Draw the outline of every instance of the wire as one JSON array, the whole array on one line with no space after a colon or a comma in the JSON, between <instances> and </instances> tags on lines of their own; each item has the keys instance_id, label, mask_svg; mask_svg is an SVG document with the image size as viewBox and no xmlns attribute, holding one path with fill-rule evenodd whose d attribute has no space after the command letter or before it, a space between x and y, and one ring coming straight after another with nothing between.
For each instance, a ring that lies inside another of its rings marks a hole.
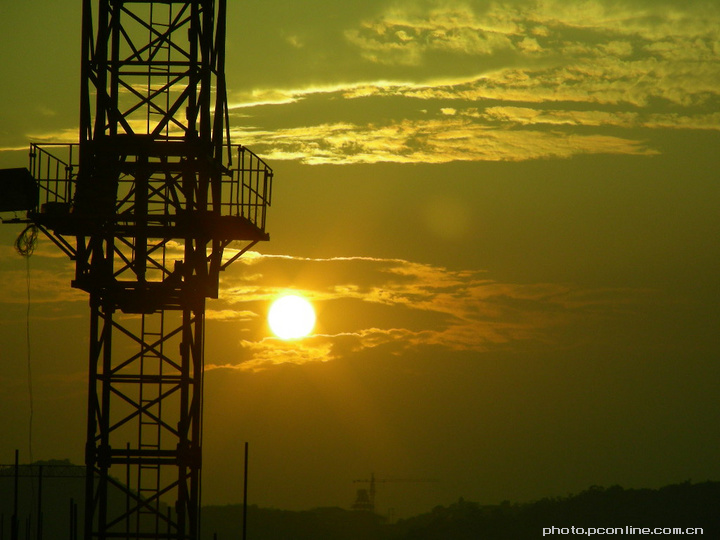
<instances>
[{"instance_id":1,"label":"wire","mask_svg":"<svg viewBox=\"0 0 720 540\"><path fill-rule=\"evenodd\" d=\"M28 438L30 462L32 465L33 459L33 447L32 443L33 429L34 403L32 379L31 346L30 321L31 301L30 257L33 253L37 245L38 239L38 227L34 224L30 224L19 235L15 242L15 248L18 253L26 259L27 306L26 317L26 337L28 392L29 396L29 431Z\"/></svg>"},{"instance_id":2,"label":"wire","mask_svg":"<svg viewBox=\"0 0 720 540\"><path fill-rule=\"evenodd\" d=\"M32 378L31 345L30 319L31 307L31 290L30 257L26 256L26 272L27 294L26 329L27 370L29 402L29 432L28 439L30 463L33 464L33 428L34 402Z\"/></svg>"},{"instance_id":3,"label":"wire","mask_svg":"<svg viewBox=\"0 0 720 540\"><path fill-rule=\"evenodd\" d=\"M30 463L33 463L33 447L32 443L33 429L34 403L32 379L31 346L30 321L31 301L31 290L30 257L34 252L38 239L38 227L34 224L30 224L20 234L15 242L15 247L18 253L26 259L27 306L26 317L26 338L27 360L27 368L29 403L29 432L28 436Z\"/></svg>"},{"instance_id":4,"label":"wire","mask_svg":"<svg viewBox=\"0 0 720 540\"><path fill-rule=\"evenodd\" d=\"M30 257L34 251L37 244L38 230L37 225L31 224L22 231L15 242L15 248L18 253L24 257Z\"/></svg>"},{"instance_id":5,"label":"wire","mask_svg":"<svg viewBox=\"0 0 720 540\"><path fill-rule=\"evenodd\" d=\"M30 410L29 425L29 447L30 463L33 463L33 450L32 445L34 402L32 380L31 347L30 320L31 300L30 258L33 253L37 244L38 234L38 228L34 223L26 227L20 234L15 242L15 248L18 253L26 259L27 304L26 321L26 336L28 389Z\"/></svg>"},{"instance_id":6,"label":"wire","mask_svg":"<svg viewBox=\"0 0 720 540\"><path fill-rule=\"evenodd\" d=\"M29 458L29 471L32 475L32 464L34 463L33 446L33 431L34 405L33 384L31 354L31 334L30 327L31 305L31 280L30 255L34 249L37 239L37 229L33 227L35 229L31 235L29 243L32 247L24 256L26 261L27 308L26 311L26 340L27 362L27 375L29 402L28 444ZM33 509L35 506L35 487L34 482L31 482L31 502Z\"/></svg>"}]
</instances>

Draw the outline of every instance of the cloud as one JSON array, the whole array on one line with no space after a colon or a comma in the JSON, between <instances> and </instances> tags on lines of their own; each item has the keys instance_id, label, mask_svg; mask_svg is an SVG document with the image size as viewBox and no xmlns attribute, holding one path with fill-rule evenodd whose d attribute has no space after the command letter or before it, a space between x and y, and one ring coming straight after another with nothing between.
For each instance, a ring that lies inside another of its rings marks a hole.
<instances>
[{"instance_id":1,"label":"cloud","mask_svg":"<svg viewBox=\"0 0 720 540\"><path fill-rule=\"evenodd\" d=\"M489 279L483 271L457 270L407 260L354 257L319 259L254 254L246 264L238 263L238 271L230 271L223 289L224 312L240 307L239 313L246 313L270 302L288 288L275 277L288 272L288 265L293 265L293 274L313 277L294 285L299 292L312 300L319 313L317 333L305 339L288 341L268 337L261 332L245 336L239 343L244 361L234 364L211 363L210 368L263 369L278 364L334 361L364 350L380 348L393 354L408 350L434 348L438 350L483 352L495 349L524 347L531 344L549 347L567 346L582 338L583 332L575 334L572 329L614 316L631 314L638 305L653 296L654 292L628 289L587 290L567 284L538 283L534 284L502 283ZM244 286L244 267L253 268L253 274L262 274L265 285L254 284Z\"/></svg>"},{"instance_id":2,"label":"cloud","mask_svg":"<svg viewBox=\"0 0 720 540\"><path fill-rule=\"evenodd\" d=\"M262 86L230 92L231 110L242 116L246 126L233 132L234 138L272 160L295 160L310 164L397 163L445 163L453 161L514 161L569 157L582 154L652 155L658 151L631 129L720 129L720 5L714 2L635 2L536 0L501 2L429 0L419 2L390 2L373 14L369 6L360 19L343 21L342 43L333 42L344 54L329 57L326 71L288 87ZM76 140L75 128L32 135L41 140ZM297 28L289 27L282 35L294 50L310 48L298 38ZM350 116L360 108L363 116Z\"/></svg>"},{"instance_id":3,"label":"cloud","mask_svg":"<svg viewBox=\"0 0 720 540\"><path fill-rule=\"evenodd\" d=\"M469 117L459 118L442 111L442 118L427 120L403 120L389 124L325 124L278 130L271 132L242 132L237 135L260 154L271 160L296 159L308 164L395 163L446 163L454 161L517 161L548 158L566 158L582 154L612 154L651 155L657 152L647 146L645 142L613 135L576 133L558 130L510 129L495 127ZM496 108L487 118L502 120Z\"/></svg>"},{"instance_id":4,"label":"cloud","mask_svg":"<svg viewBox=\"0 0 720 540\"><path fill-rule=\"evenodd\" d=\"M393 3L381 12L348 28L344 35L363 61L396 68L378 69L378 73L402 75L395 78L361 78L291 89L258 91L258 95L276 95L274 103L302 104L314 115L270 128L259 125L235 132L237 136L271 159L298 160L308 164L397 163L446 163L452 161L514 161L569 157L581 154L653 155L658 151L639 136L637 130L693 129L720 130L720 117L716 113L720 99L720 7L706 2L670 3L618 3L593 0L569 3L550 0L500 3L446 2ZM359 100L365 113L363 120L335 114L331 119L322 104L346 101ZM246 104L268 103L254 98Z\"/></svg>"},{"instance_id":5,"label":"cloud","mask_svg":"<svg viewBox=\"0 0 720 540\"><path fill-rule=\"evenodd\" d=\"M224 309L220 310L210 309L205 309L205 316L206 320L233 321L245 321L254 319L258 317L257 313L250 311L238 311L231 309Z\"/></svg>"},{"instance_id":6,"label":"cloud","mask_svg":"<svg viewBox=\"0 0 720 540\"><path fill-rule=\"evenodd\" d=\"M655 40L693 36L717 36L719 32L716 23L720 10L716 3L703 0L679 3L672 1L642 2L613 2L605 0L586 0L569 3L561 0L544 0L533 3L533 7L528 13L529 17L544 25L565 27L576 29L588 29L617 35L636 36L648 40Z\"/></svg>"},{"instance_id":7,"label":"cloud","mask_svg":"<svg viewBox=\"0 0 720 540\"><path fill-rule=\"evenodd\" d=\"M3 282L0 286L0 302L8 304L24 304L28 300L26 291L29 283L30 289L30 298L32 303L58 303L65 304L81 302L87 302L86 294L70 287L70 283L72 275L64 272L59 274L55 271L51 270L33 268L30 272L29 281L27 273L23 271L8 270L3 272Z\"/></svg>"},{"instance_id":8,"label":"cloud","mask_svg":"<svg viewBox=\"0 0 720 540\"><path fill-rule=\"evenodd\" d=\"M697 57L703 49L683 49L676 46L689 39L697 44L716 44L720 35L717 24L720 8L712 2L656 3L627 2L623 3L595 0L568 2L561 0L537 0L524 2L436 1L417 3L395 3L375 17L361 22L345 32L346 39L357 48L363 58L380 63L419 64L429 52L440 50L476 56L490 56L508 50L537 57L537 53L552 55L574 51L592 54L600 51L621 56L628 55L633 49L631 42L667 44L674 51Z\"/></svg>"},{"instance_id":9,"label":"cloud","mask_svg":"<svg viewBox=\"0 0 720 540\"><path fill-rule=\"evenodd\" d=\"M443 2L395 3L373 18L360 21L345 31L345 37L356 49L360 57L384 64L417 65L417 69L388 71L381 73L405 74L404 81L393 78L383 80L353 79L342 69L344 81L335 81L303 88L254 90L246 96L248 103L288 103L314 93L332 94L341 90L361 97L379 91L411 96L412 89L455 87L448 95L457 99L496 98L503 100L532 102L569 100L582 102L646 104L652 96L676 101L680 95L678 88L699 101L706 92L718 95L720 40L720 6L711 2L659 3L652 5L598 1L566 2L555 0L522 2ZM426 56L440 50L446 55L432 63ZM462 92L461 85L470 85L474 91Z\"/></svg>"},{"instance_id":10,"label":"cloud","mask_svg":"<svg viewBox=\"0 0 720 540\"><path fill-rule=\"evenodd\" d=\"M479 18L469 6L458 3L432 7L426 11L412 9L392 8L376 19L363 22L360 27L345 31L346 40L360 50L363 58L374 63L397 65L418 65L422 63L425 55L437 51L468 55L488 55L512 46L508 35L517 32L518 28L513 22L503 18L501 12L489 17Z\"/></svg>"},{"instance_id":11,"label":"cloud","mask_svg":"<svg viewBox=\"0 0 720 540\"><path fill-rule=\"evenodd\" d=\"M640 127L648 128L720 130L720 113L714 113L691 115L683 115L676 113L657 113L592 110L575 110L553 109L507 106L488 107L483 114L486 119L503 123L527 126L531 125L568 126L611 126L631 129ZM460 113L469 116L476 116L480 114L475 108Z\"/></svg>"},{"instance_id":12,"label":"cloud","mask_svg":"<svg viewBox=\"0 0 720 540\"><path fill-rule=\"evenodd\" d=\"M67 306L82 301L87 302L87 296L79 290L70 287L70 283L74 276L74 263L48 240L40 235L35 251L29 259L24 259L9 245L0 246L0 268L3 272L3 278L0 282L0 302L8 304L25 304L28 300L27 292L30 287L30 302L35 303L57 303L61 306Z\"/></svg>"}]
</instances>

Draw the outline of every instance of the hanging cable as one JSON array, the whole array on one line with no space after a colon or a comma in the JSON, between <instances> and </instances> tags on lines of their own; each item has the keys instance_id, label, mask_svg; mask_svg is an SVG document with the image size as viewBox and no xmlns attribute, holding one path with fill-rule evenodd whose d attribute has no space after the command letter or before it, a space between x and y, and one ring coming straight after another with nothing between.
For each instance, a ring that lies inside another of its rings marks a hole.
<instances>
[{"instance_id":1,"label":"hanging cable","mask_svg":"<svg viewBox=\"0 0 720 540\"><path fill-rule=\"evenodd\" d=\"M27 362L27 378L29 402L28 443L30 471L32 471L32 465L34 461L33 448L33 430L34 408L33 381L32 373L30 320L31 312L31 284L30 257L33 253L37 244L38 232L37 226L31 224L22 231L15 242L15 247L18 253L26 259L26 280L27 298L26 321L26 340ZM35 502L35 489L34 482L31 482L31 503L34 508Z\"/></svg>"},{"instance_id":2,"label":"hanging cable","mask_svg":"<svg viewBox=\"0 0 720 540\"><path fill-rule=\"evenodd\" d=\"M28 439L30 463L33 464L33 426L34 404L32 377L31 348L30 318L31 302L30 257L26 255L26 273L27 295L26 328L27 371L29 402L29 424Z\"/></svg>"},{"instance_id":3,"label":"hanging cable","mask_svg":"<svg viewBox=\"0 0 720 540\"><path fill-rule=\"evenodd\" d=\"M25 228L18 237L15 242L15 249L22 257L30 257L34 251L37 244L38 233L38 229L36 225L32 224Z\"/></svg>"},{"instance_id":4,"label":"hanging cable","mask_svg":"<svg viewBox=\"0 0 720 540\"><path fill-rule=\"evenodd\" d=\"M27 375L29 402L29 424L28 439L30 463L34 462L33 455L33 428L34 402L32 378L31 347L30 319L31 311L31 288L30 257L33 253L37 244L38 234L38 229L36 225L31 224L22 231L15 242L15 248L18 253L26 259L26 276L27 298L26 321L26 339L27 361Z\"/></svg>"}]
</instances>

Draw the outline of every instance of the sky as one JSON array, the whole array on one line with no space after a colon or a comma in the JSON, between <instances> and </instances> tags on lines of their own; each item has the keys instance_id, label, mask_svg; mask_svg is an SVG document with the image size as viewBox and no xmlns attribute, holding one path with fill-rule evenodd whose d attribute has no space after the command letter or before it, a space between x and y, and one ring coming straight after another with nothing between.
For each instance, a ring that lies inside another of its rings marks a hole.
<instances>
[{"instance_id":1,"label":"sky","mask_svg":"<svg viewBox=\"0 0 720 540\"><path fill-rule=\"evenodd\" d=\"M708 0L522 0L495 2L474 0L230 1L228 20L227 78L233 142L247 145L276 172L267 243L259 244L222 274L220 298L207 305L203 491L204 504L240 503L243 445L250 442L250 503L288 509L352 505L359 480L376 474L378 510L403 518L463 498L488 504L568 495L593 485L654 488L674 482L719 480L720 276L720 3ZM26 261L11 246L21 227L5 223L0 229L0 462L11 463L15 447L24 458L83 461L89 311L86 295L71 288L72 263L47 240ZM26 167L28 142L77 142L81 3L0 0L0 167ZM312 336L286 342L272 336L265 319L272 300L290 290L312 300L318 316Z\"/></svg>"}]
</instances>

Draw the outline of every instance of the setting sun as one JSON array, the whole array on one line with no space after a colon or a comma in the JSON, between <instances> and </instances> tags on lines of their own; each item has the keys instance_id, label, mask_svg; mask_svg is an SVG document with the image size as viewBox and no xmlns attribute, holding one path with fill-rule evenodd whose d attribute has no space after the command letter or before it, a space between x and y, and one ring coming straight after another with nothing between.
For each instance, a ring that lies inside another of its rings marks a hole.
<instances>
[{"instance_id":1,"label":"setting sun","mask_svg":"<svg viewBox=\"0 0 720 540\"><path fill-rule=\"evenodd\" d=\"M312 331L315 323L315 313L313 308L309 301L300 296L294 295L286 295L274 301L268 313L268 322L271 329L276 336L282 339L294 339L306 336Z\"/></svg>"}]
</instances>

